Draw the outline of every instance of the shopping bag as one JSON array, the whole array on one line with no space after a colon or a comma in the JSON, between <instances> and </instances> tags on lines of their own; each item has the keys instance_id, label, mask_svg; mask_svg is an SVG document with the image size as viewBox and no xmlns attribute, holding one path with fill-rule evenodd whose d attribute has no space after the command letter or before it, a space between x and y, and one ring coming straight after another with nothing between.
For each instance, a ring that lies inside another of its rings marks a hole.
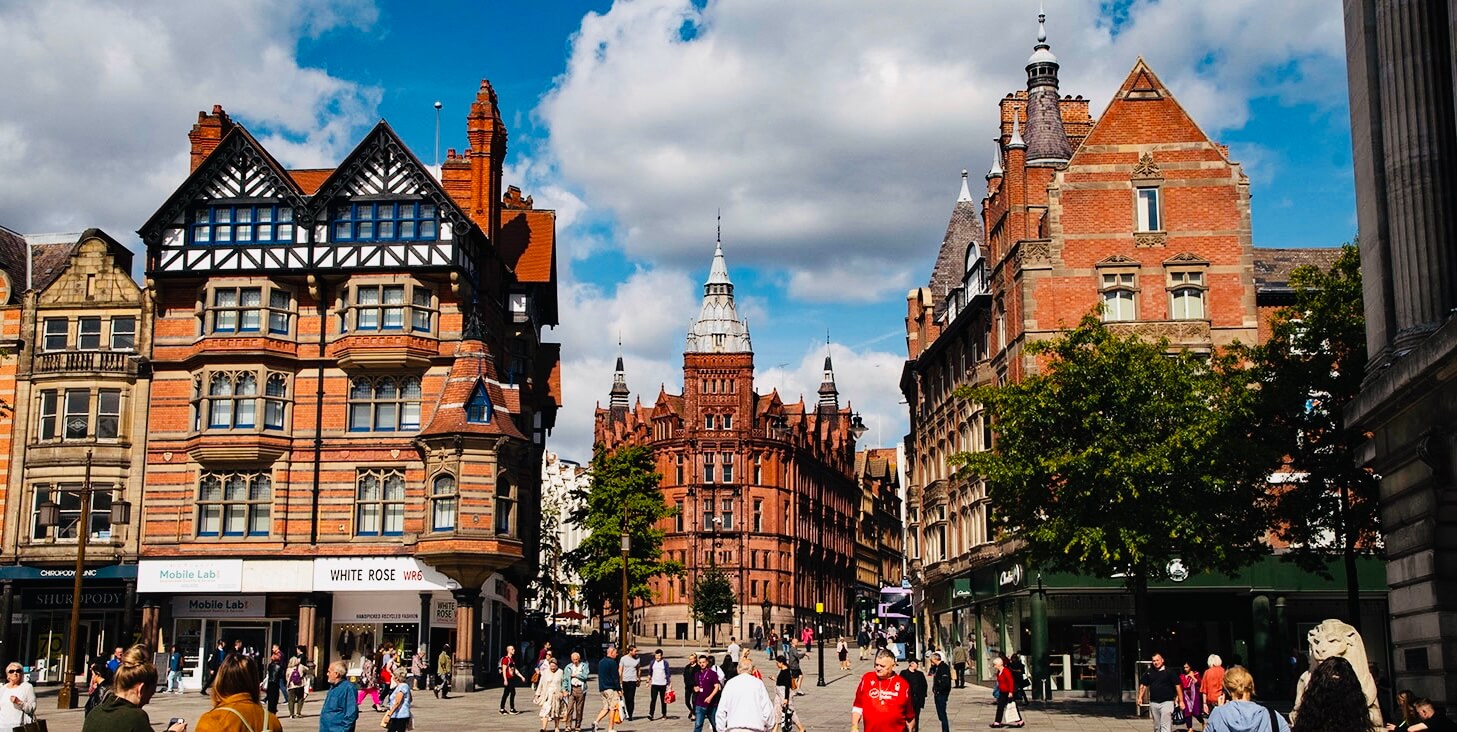
<instances>
[{"instance_id":1,"label":"shopping bag","mask_svg":"<svg viewBox=\"0 0 1457 732\"><path fill-rule=\"evenodd\" d=\"M617 725L623 723L623 717L621 711L621 703L613 706L612 717L612 724Z\"/></svg>"},{"instance_id":2,"label":"shopping bag","mask_svg":"<svg viewBox=\"0 0 1457 732\"><path fill-rule=\"evenodd\" d=\"M1023 722L1020 712L1015 701L1009 701L1006 706L1002 720L1004 724L1017 724Z\"/></svg>"},{"instance_id":3,"label":"shopping bag","mask_svg":"<svg viewBox=\"0 0 1457 732\"><path fill-rule=\"evenodd\" d=\"M677 699L675 690L670 687L666 690L664 695L664 699L667 704L675 704Z\"/></svg>"},{"instance_id":4,"label":"shopping bag","mask_svg":"<svg viewBox=\"0 0 1457 732\"><path fill-rule=\"evenodd\" d=\"M1185 713L1182 708L1175 706L1172 712L1172 718L1171 723L1176 726L1186 724L1186 718Z\"/></svg>"}]
</instances>

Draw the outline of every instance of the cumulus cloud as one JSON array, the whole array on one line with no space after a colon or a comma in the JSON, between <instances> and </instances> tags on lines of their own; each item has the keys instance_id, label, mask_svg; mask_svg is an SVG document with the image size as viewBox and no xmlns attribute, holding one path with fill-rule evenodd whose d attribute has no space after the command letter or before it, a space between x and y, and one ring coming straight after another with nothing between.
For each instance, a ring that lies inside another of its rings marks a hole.
<instances>
[{"instance_id":1,"label":"cumulus cloud","mask_svg":"<svg viewBox=\"0 0 1457 732\"><path fill-rule=\"evenodd\" d=\"M761 370L756 380L759 391L765 393L777 387L784 401L793 402L802 395L811 406L818 401L817 391L822 380L824 358L828 352L831 357L842 406L850 406L862 416L868 430L860 440L861 447L894 447L908 429L907 415L897 386L904 359L904 355L865 347L858 348L838 343L807 343L797 364Z\"/></svg>"},{"instance_id":2,"label":"cumulus cloud","mask_svg":"<svg viewBox=\"0 0 1457 732\"><path fill-rule=\"evenodd\" d=\"M284 0L221 0L205 3L176 1L144 3L96 0L64 3L5 3L0 10L6 41L0 49L0 97L0 224L21 231L77 230L98 225L124 242L181 181L188 171L187 133L198 111L221 103L287 165L301 167L336 164L377 115L380 91L298 63L295 51L299 40L345 27L366 28L377 19L372 4L358 0L298 4Z\"/></svg>"},{"instance_id":3,"label":"cumulus cloud","mask_svg":"<svg viewBox=\"0 0 1457 732\"><path fill-rule=\"evenodd\" d=\"M787 275L791 294L806 301L878 299L921 279L945 225L961 168L983 169L989 157L997 98L1026 84L1022 69L1034 38L1035 18L1030 4L938 2L904 4L753 0L701 4L686 0L637 0L585 17L571 45L567 69L536 111L550 129L548 151L564 185L621 221L619 244L628 255L680 267L693 264L706 220L721 207L738 262ZM1063 64L1063 92L1091 97L1096 114L1141 54L1210 133L1243 126L1253 97L1275 95L1285 101L1337 105L1344 99L1340 8L1323 1L1190 3L1137 0L1123 7L1116 22L1100 14L1107 4L1093 0L1049 1L1049 36ZM848 275L855 287L835 284Z\"/></svg>"}]
</instances>

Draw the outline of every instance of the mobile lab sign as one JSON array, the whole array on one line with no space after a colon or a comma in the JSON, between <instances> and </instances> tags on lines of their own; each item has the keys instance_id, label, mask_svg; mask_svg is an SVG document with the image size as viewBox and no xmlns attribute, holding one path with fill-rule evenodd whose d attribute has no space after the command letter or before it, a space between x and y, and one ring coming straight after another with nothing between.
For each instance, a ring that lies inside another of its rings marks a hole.
<instances>
[{"instance_id":1,"label":"mobile lab sign","mask_svg":"<svg viewBox=\"0 0 1457 732\"><path fill-rule=\"evenodd\" d=\"M265 617L265 597L261 595L245 595L224 597L184 596L173 599L173 613L175 617L197 617L214 618L237 617L258 618Z\"/></svg>"},{"instance_id":2,"label":"mobile lab sign","mask_svg":"<svg viewBox=\"0 0 1457 732\"><path fill-rule=\"evenodd\" d=\"M138 563L138 592L206 592L210 593L239 592L242 586L243 559L216 559L212 560L143 560Z\"/></svg>"},{"instance_id":3,"label":"mobile lab sign","mask_svg":"<svg viewBox=\"0 0 1457 732\"><path fill-rule=\"evenodd\" d=\"M352 557L348 558L323 558L314 560L314 591L354 592L379 591L413 591L422 592L452 589L459 586L434 569L411 557L385 557L371 558ZM418 619L418 608L415 614Z\"/></svg>"}]
</instances>

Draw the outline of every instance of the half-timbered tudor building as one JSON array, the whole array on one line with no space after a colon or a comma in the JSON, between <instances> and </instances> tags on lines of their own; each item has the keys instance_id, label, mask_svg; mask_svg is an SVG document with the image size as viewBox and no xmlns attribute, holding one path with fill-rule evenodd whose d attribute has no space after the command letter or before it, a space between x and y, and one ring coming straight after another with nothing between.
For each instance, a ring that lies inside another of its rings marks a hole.
<instances>
[{"instance_id":1,"label":"half-timbered tudor building","mask_svg":"<svg viewBox=\"0 0 1457 732\"><path fill-rule=\"evenodd\" d=\"M484 81L466 119L470 148L449 155L436 176L382 120L335 169L288 170L220 107L200 115L190 135L192 172L141 229L156 330L140 578L149 630L184 648L190 685L197 686L198 651L237 638L254 647L298 641L316 658L357 660L384 642L408 649L425 643L432 659L450 642L465 688L472 688L472 660L499 653L502 635L517 627L519 591L536 572L540 471L545 435L553 424L559 394L558 349L541 341L542 327L556 325L554 216L501 184L507 136L491 86Z\"/></svg>"},{"instance_id":2,"label":"half-timbered tudor building","mask_svg":"<svg viewBox=\"0 0 1457 732\"><path fill-rule=\"evenodd\" d=\"M654 453L664 499L677 513L664 521L664 557L680 561L687 570L683 576L652 581L653 602L632 609L633 632L677 639L748 637L758 626L782 633L816 621L816 605L823 603L825 633L843 631L854 583L855 528L860 492L854 478L855 440L865 427L848 406L843 408L828 355L817 403L785 403L776 390L764 395L755 390L753 353L747 323L738 318L732 285L721 246L715 250L700 312L686 336L683 394L660 392L652 405L632 404L620 356L607 408L597 408L593 442L609 450L626 445L647 445ZM712 566L726 574L737 600L734 613L715 629L697 626L689 614L695 580Z\"/></svg>"}]
</instances>

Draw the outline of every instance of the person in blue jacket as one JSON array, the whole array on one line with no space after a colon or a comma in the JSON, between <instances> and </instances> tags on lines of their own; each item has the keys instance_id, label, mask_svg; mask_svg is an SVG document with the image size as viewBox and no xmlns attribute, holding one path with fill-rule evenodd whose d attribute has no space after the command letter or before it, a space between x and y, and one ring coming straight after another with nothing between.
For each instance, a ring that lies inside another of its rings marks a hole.
<instances>
[{"instance_id":1,"label":"person in blue jacket","mask_svg":"<svg viewBox=\"0 0 1457 732\"><path fill-rule=\"evenodd\" d=\"M354 732L359 712L357 700L358 689L347 677L347 665L342 661L335 661L327 668L327 679L332 686L326 695L320 713L319 732Z\"/></svg>"}]
</instances>

